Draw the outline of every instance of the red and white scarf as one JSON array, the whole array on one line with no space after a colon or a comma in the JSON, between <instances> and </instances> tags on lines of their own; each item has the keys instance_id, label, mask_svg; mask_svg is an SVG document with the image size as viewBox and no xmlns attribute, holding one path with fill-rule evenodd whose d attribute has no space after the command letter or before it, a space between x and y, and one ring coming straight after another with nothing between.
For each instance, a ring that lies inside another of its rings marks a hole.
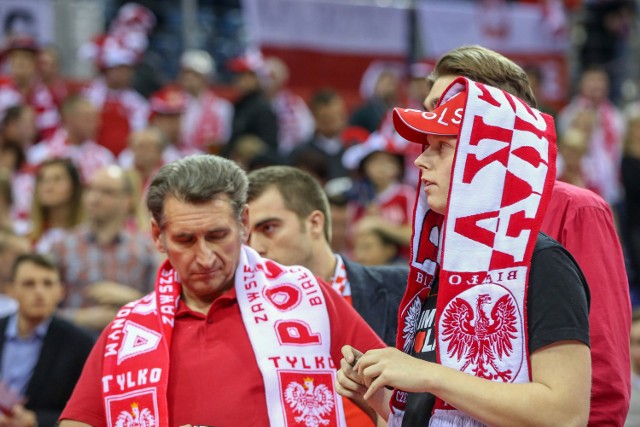
<instances>
[{"instance_id":1,"label":"red and white scarf","mask_svg":"<svg viewBox=\"0 0 640 427\"><path fill-rule=\"evenodd\" d=\"M313 274L303 267L285 267L261 257L250 248L243 246L235 276L235 288L242 318L254 351L257 363L263 377L270 424L275 426L320 425L336 427L345 425L342 403L334 388L335 367L330 354L330 325L323 292ZM109 327L104 356L102 384L107 426L123 426L146 425L169 426L170 420L167 393L170 359L170 349L176 309L181 290L180 281L170 263L166 260L158 273L155 291L139 300L125 305Z\"/></svg>"},{"instance_id":2,"label":"red and white scarf","mask_svg":"<svg viewBox=\"0 0 640 427\"><path fill-rule=\"evenodd\" d=\"M397 347L407 353L411 352L421 308L436 278L439 286L436 310L437 362L485 379L507 382L530 382L526 304L528 275L532 254L555 177L555 132L552 119L504 91L458 77L443 94L441 105L455 95L467 96L453 164L451 183L445 217L429 209L422 181L418 186L408 287L400 306ZM430 425L474 425L480 423L438 399ZM407 392L395 390L391 402L390 426L401 426Z\"/></svg>"}]
</instances>

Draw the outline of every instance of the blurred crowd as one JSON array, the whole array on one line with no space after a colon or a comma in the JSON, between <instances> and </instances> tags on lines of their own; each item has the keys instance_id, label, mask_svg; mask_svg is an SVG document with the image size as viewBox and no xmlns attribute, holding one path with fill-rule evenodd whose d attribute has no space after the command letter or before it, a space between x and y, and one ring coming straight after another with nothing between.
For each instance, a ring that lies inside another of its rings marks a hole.
<instances>
[{"instance_id":1,"label":"blurred crowd","mask_svg":"<svg viewBox=\"0 0 640 427\"><path fill-rule=\"evenodd\" d=\"M0 250L8 257L28 248L57 257L61 251L53 249L81 229L114 230L99 241L114 251L123 246L121 233L127 233L146 253L148 218L141 205L148 181L162 164L201 151L230 157L248 171L270 164L289 164L311 172L325 186L335 215L333 249L365 264L381 264L407 261L410 233L409 220L414 201L414 189L406 183L415 182L417 171L409 159L415 158L414 148L395 133L388 114L393 105L420 109L428 89L431 64L418 62L407 68L385 62L373 63L363 77L361 105L349 106L339 91L321 87L306 100L288 88L288 66L277 57L263 57L259 51L249 51L223 65L233 76L232 86L222 95L212 90L216 81L214 60L205 50L189 50L182 53L177 79L146 98L133 88L134 73L148 46L148 36L157 21L152 11L131 2L121 8L106 32L83 44L78 55L95 65L95 77L83 83L64 78L56 46L41 46L30 36L17 33L6 38L1 58L5 73L0 80L0 171L2 237ZM640 167L640 104L634 103L622 109L610 101L609 75L604 67L590 66L580 74L575 97L556 114L560 155L558 179L597 192L614 208L626 253L632 290L637 292L640 263L640 185L635 177ZM151 284L150 275L143 280L139 273L116 279L110 269L88 275L79 264L65 274L65 281L71 286L68 274L85 276L72 286L86 294L89 285L108 280L146 292ZM73 301L71 293L63 306L81 309L90 299L87 295ZM541 71L531 66L527 69L534 88L539 87ZM98 245L98 253L108 249Z\"/></svg>"},{"instance_id":2,"label":"blurred crowd","mask_svg":"<svg viewBox=\"0 0 640 427\"><path fill-rule=\"evenodd\" d=\"M165 163L199 152L227 156L249 171L269 165L288 164L308 171L321 182L330 200L333 228L332 249L364 265L407 263L412 219L417 171L412 163L418 144L409 144L395 133L389 114L395 105L421 109L429 87L431 64L419 62L405 68L378 62L369 70L361 105L349 106L339 91L320 87L306 100L288 88L288 67L282 60L251 51L223 65L233 74L232 87L222 94L214 91L216 63L206 50L187 50L180 56L180 70L174 82L145 97L133 88L134 72L148 45L148 36L155 24L153 12L133 2L122 6L107 32L86 43L78 54L95 65L95 77L81 83L61 75L60 57L55 46L40 46L35 39L17 33L5 40L0 59L4 73L0 78L0 283L11 282L13 260L23 253L36 252L53 257L66 289L60 305L62 315L81 327L100 332L122 305L151 291L160 260L149 233L149 216L143 207L146 188L155 172ZM640 288L640 102L621 107L611 101L609 72L596 65L584 69L579 77L576 93L565 107L555 112L559 151L558 179L596 192L610 204L615 213L627 263L631 291L637 305ZM9 314L16 304L7 297L0 298L0 312ZM528 68L532 84L540 78L539 70Z\"/></svg>"}]
</instances>

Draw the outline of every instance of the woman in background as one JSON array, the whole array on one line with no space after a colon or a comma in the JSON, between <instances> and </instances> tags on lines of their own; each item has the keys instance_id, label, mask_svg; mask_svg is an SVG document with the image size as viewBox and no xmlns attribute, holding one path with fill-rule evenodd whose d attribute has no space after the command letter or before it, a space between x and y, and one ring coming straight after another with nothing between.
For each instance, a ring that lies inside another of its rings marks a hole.
<instances>
[{"instance_id":1,"label":"woman in background","mask_svg":"<svg viewBox=\"0 0 640 427\"><path fill-rule=\"evenodd\" d=\"M36 176L35 188L31 211L32 227L29 235L36 251L42 253L48 253L56 240L62 237L64 233L80 223L82 218L82 186L79 172L69 159L53 159L44 162L39 166Z\"/></svg>"}]
</instances>

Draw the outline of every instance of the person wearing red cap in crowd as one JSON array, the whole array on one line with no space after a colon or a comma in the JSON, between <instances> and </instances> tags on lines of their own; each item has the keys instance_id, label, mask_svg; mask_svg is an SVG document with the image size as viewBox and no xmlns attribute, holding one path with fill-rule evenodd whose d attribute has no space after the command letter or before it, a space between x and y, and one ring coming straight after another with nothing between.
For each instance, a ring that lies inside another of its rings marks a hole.
<instances>
[{"instance_id":1,"label":"person wearing red cap in crowd","mask_svg":"<svg viewBox=\"0 0 640 427\"><path fill-rule=\"evenodd\" d=\"M270 152L274 154L278 154L278 123L276 115L270 103L265 94L264 89L267 73L266 67L261 53L257 51L251 51L228 62L228 69L234 74L233 85L238 97L234 104L234 114L232 122L232 130L230 140L224 150L225 155L234 151L236 140L247 134L255 135L265 142Z\"/></svg>"},{"instance_id":2,"label":"person wearing red cap in crowd","mask_svg":"<svg viewBox=\"0 0 640 427\"><path fill-rule=\"evenodd\" d=\"M187 105L182 117L181 130L181 138L184 146L194 148L206 152L219 153L222 146L228 142L231 132L231 122L233 115L233 106L229 101L217 95L209 88L210 78L215 74L215 64L209 53L203 50L193 49L183 53L180 60L181 69L178 78L178 83L187 96Z\"/></svg>"},{"instance_id":3,"label":"person wearing red cap in crowd","mask_svg":"<svg viewBox=\"0 0 640 427\"><path fill-rule=\"evenodd\" d=\"M32 107L36 114L36 125L40 139L49 137L54 133L60 124L60 118L54 98L50 91L42 82L38 73L37 58L39 47L36 41L28 36L16 36L8 40L0 57L0 61L8 64L9 75L0 78L0 117L10 107L21 104L26 104Z\"/></svg>"},{"instance_id":4,"label":"person wearing red cap in crowd","mask_svg":"<svg viewBox=\"0 0 640 427\"><path fill-rule=\"evenodd\" d=\"M338 391L345 396L363 395L392 426L513 425L586 425L589 413L591 366L589 346L589 294L586 280L574 259L561 245L539 231L555 181L555 131L551 117L537 111L507 92L460 77L446 87L434 112L396 108L394 114L395 129L407 140L425 146L422 154L414 161L421 171L418 200L416 204L409 281L399 314L398 347L361 353L349 346L343 348Z\"/></svg>"},{"instance_id":5,"label":"person wearing red cap in crowd","mask_svg":"<svg viewBox=\"0 0 640 427\"><path fill-rule=\"evenodd\" d=\"M83 95L87 97L101 112L100 128L98 133L97 142L108 149L117 157L126 146L129 133L146 127L149 114L149 106L147 100L133 89L131 85L135 67L140 57L139 52L122 44L121 40L105 34L88 46L95 51L91 52L89 48L85 49L84 55L95 59L96 65L100 73L83 91Z\"/></svg>"},{"instance_id":6,"label":"person wearing red cap in crowd","mask_svg":"<svg viewBox=\"0 0 640 427\"><path fill-rule=\"evenodd\" d=\"M31 147L27 152L27 159L30 164L36 166L48 159L57 158L66 158L71 160L78 169L85 184L96 170L114 163L116 159L108 149L96 143L96 138L98 126L99 113L94 105L88 100L80 95L73 95L64 100L62 106L63 126L56 131L51 137Z\"/></svg>"},{"instance_id":7,"label":"person wearing red cap in crowd","mask_svg":"<svg viewBox=\"0 0 640 427\"><path fill-rule=\"evenodd\" d=\"M150 99L151 114L149 120L150 125L157 128L163 133L166 140L162 157L163 164L171 162L192 154L198 154L202 152L194 147L185 146L180 139L180 134L182 118L187 106L187 98L185 93L179 88L175 86L166 86L152 95ZM134 164L133 152L129 149L123 150L118 159L120 165L127 169L132 168Z\"/></svg>"}]
</instances>

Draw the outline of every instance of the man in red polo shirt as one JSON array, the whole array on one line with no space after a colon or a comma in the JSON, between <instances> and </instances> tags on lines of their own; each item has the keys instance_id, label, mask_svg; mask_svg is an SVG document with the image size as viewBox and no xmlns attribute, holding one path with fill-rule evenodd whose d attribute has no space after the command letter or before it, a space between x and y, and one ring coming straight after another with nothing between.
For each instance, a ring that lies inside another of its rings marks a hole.
<instances>
[{"instance_id":1,"label":"man in red polo shirt","mask_svg":"<svg viewBox=\"0 0 640 427\"><path fill-rule=\"evenodd\" d=\"M366 349L385 347L383 343L343 299L303 267L285 267L263 258L244 244L249 233L249 212L246 204L248 183L245 173L233 162L216 156L198 155L176 161L161 168L148 189L147 205L152 215L152 233L156 246L169 259L159 270L155 291L138 301L124 306L99 338L74 392L61 417L61 427L131 425L146 422L150 425L270 426L293 425L296 419L331 426L345 426L342 402L334 390L336 362L341 356L341 346L352 342Z\"/></svg>"}]
</instances>

